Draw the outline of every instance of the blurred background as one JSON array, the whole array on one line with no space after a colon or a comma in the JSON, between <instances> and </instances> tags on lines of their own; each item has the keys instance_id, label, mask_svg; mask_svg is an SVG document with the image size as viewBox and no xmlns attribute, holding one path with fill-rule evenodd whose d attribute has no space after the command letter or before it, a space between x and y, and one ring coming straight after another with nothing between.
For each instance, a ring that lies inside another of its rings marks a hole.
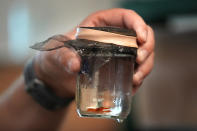
<instances>
[{"instance_id":1,"label":"blurred background","mask_svg":"<svg viewBox=\"0 0 197 131\"><path fill-rule=\"evenodd\" d=\"M193 128L197 127L197 42L197 0L111 0L55 0L1 0L0 3L0 91L1 93L13 83L22 72L24 63L36 53L28 47L36 42L42 41L55 34L60 34L68 31L78 24L88 15L93 12L98 10L118 7L132 9L141 15L147 23L151 25L155 31L156 45L155 52L156 50L155 66L153 71L145 81L140 89L134 98L132 112L128 119L123 124L127 125L126 129L136 128L137 129L168 128Z\"/></svg>"}]
</instances>

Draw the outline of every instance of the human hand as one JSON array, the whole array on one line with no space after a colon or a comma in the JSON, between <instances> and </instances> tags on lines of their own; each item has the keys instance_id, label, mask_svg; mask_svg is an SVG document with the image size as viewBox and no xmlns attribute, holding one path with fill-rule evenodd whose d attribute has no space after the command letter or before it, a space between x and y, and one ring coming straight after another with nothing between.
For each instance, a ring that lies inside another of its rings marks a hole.
<instances>
[{"instance_id":1,"label":"human hand","mask_svg":"<svg viewBox=\"0 0 197 131\"><path fill-rule=\"evenodd\" d=\"M138 88L142 83L144 79L151 71L153 67L154 61L154 48L155 44L154 33L151 27L147 25L144 21L138 14L131 10L116 8L115 9L105 10L97 12L87 17L79 26L90 26L94 27L99 26L112 26L125 28L130 29L132 29L136 31L138 44L139 48L138 49L136 63L137 61L138 66L133 77L133 86L134 86L133 90L133 94L135 94ZM68 36L72 39L74 39L76 30L75 29L70 32L66 35Z\"/></svg>"},{"instance_id":2,"label":"human hand","mask_svg":"<svg viewBox=\"0 0 197 131\"><path fill-rule=\"evenodd\" d=\"M151 71L153 67L154 57L154 34L152 28L145 24L145 23L141 17L132 10L122 9L111 9L109 10L105 10L94 13L87 17L79 26L89 26L93 27L98 26L113 26L131 29L135 30L137 35L137 39L139 46L138 53L136 61L138 63L138 67L136 70L132 80L134 85L133 92L134 95L137 90L137 88L141 85L144 79ZM73 51L67 48L63 48L48 52L40 52L35 58L35 65L36 73L41 80L42 80L52 88L54 89L59 96L67 97L74 96L75 92L76 76L80 68L80 58L75 51ZM75 39L76 28L70 32L65 35L71 39Z\"/></svg>"}]
</instances>

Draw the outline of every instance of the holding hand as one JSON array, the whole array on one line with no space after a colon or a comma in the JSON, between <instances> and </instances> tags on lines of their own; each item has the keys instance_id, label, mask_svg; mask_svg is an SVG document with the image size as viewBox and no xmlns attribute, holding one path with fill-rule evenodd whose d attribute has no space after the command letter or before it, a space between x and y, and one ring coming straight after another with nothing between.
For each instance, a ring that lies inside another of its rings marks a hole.
<instances>
[{"instance_id":1,"label":"holding hand","mask_svg":"<svg viewBox=\"0 0 197 131\"><path fill-rule=\"evenodd\" d=\"M140 86L144 79L151 71L153 67L154 57L154 34L152 28L145 24L145 23L141 17L132 10L122 9L111 9L109 10L105 10L94 13L86 18L79 26L88 26L92 27L101 26L112 26L124 28L132 29L136 31L138 44L139 47L136 61L138 64L138 68L137 68L133 77L133 84L135 88L133 88L133 95L136 91L138 86ZM60 48L62 49L55 50L48 52L40 52L35 58L35 67L37 76L54 90L59 96L64 97L73 97L75 93L75 86L76 78L77 74L80 69L80 64L81 60L77 53L67 48ZM65 35L71 39L75 39L76 28L70 32Z\"/></svg>"}]
</instances>

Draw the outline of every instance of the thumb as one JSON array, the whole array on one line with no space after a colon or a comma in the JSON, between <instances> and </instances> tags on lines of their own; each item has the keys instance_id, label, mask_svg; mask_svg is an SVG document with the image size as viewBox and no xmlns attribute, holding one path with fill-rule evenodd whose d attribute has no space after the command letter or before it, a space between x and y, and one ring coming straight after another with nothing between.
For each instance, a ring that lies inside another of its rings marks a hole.
<instances>
[{"instance_id":1,"label":"thumb","mask_svg":"<svg viewBox=\"0 0 197 131\"><path fill-rule=\"evenodd\" d=\"M57 62L58 60L58 64L60 67L61 68L65 71L70 74L77 73L80 69L80 64L81 60L80 57L75 50L72 50L67 48L64 48L57 50L56 57Z\"/></svg>"}]
</instances>

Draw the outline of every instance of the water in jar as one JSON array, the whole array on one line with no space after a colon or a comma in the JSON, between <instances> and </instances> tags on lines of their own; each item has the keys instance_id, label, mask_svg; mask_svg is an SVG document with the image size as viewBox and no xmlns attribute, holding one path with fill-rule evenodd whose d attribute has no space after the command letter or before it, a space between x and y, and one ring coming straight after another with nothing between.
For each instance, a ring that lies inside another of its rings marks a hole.
<instances>
[{"instance_id":1,"label":"water in jar","mask_svg":"<svg viewBox=\"0 0 197 131\"><path fill-rule=\"evenodd\" d=\"M94 117L111 118L116 120L121 121L127 117L130 111L131 101L132 82L133 68L133 60L132 56L106 56L87 56L83 58L81 70L78 76L77 81L77 111L80 116L85 117Z\"/></svg>"}]
</instances>

